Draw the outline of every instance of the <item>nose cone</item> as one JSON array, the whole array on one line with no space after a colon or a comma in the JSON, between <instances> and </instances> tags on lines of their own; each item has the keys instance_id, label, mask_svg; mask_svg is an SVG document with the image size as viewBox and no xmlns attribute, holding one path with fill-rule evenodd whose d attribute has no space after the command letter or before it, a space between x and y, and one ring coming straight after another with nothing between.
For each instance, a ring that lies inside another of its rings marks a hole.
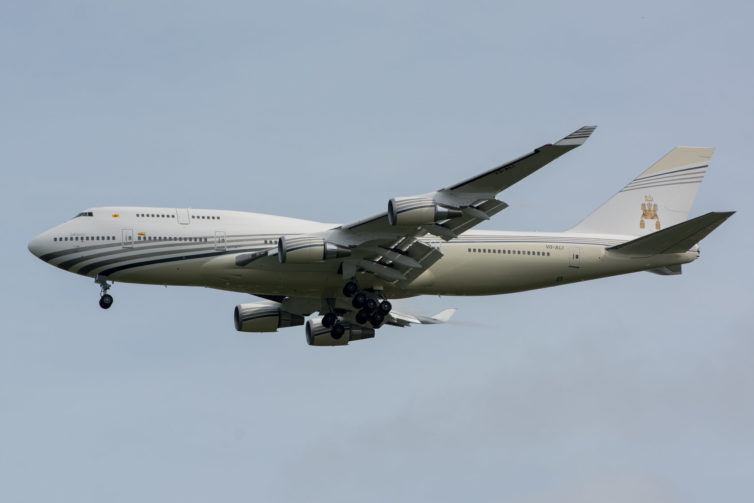
<instances>
[{"instance_id":1,"label":"nose cone","mask_svg":"<svg viewBox=\"0 0 754 503\"><path fill-rule=\"evenodd\" d=\"M44 243L45 241L44 234L40 234L34 238L28 243L28 250L36 256L39 257L44 253Z\"/></svg>"}]
</instances>

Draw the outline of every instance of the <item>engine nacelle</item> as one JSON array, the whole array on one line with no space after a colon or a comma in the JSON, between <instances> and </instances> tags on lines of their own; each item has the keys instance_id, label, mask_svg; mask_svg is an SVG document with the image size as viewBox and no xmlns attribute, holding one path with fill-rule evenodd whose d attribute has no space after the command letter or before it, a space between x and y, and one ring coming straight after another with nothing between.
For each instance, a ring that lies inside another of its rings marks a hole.
<instances>
[{"instance_id":1,"label":"engine nacelle","mask_svg":"<svg viewBox=\"0 0 754 503\"><path fill-rule=\"evenodd\" d=\"M390 199L388 205L388 220L391 225L426 225L436 223L445 220L462 216L463 214L461 210L437 204L434 199L421 197L403 197Z\"/></svg>"},{"instance_id":2,"label":"engine nacelle","mask_svg":"<svg viewBox=\"0 0 754 503\"><path fill-rule=\"evenodd\" d=\"M236 330L244 332L276 332L278 328L282 328L294 326L299 326L304 324L304 317L282 310L277 302L262 302L260 303L243 304L235 307L234 316L234 321Z\"/></svg>"},{"instance_id":3,"label":"engine nacelle","mask_svg":"<svg viewBox=\"0 0 754 503\"><path fill-rule=\"evenodd\" d=\"M321 322L323 317L309 319L306 323L306 335L307 343L312 346L335 346L346 345L351 341L373 338L375 334L375 329L356 325L345 322L341 322L345 329L344 334L338 338L334 338L332 334L332 329L323 326Z\"/></svg>"},{"instance_id":4,"label":"engine nacelle","mask_svg":"<svg viewBox=\"0 0 754 503\"><path fill-rule=\"evenodd\" d=\"M307 264L321 262L327 259L346 257L351 255L351 249L342 246L327 242L322 238L311 236L301 236L287 237L283 236L278 239L278 256L280 263Z\"/></svg>"}]
</instances>

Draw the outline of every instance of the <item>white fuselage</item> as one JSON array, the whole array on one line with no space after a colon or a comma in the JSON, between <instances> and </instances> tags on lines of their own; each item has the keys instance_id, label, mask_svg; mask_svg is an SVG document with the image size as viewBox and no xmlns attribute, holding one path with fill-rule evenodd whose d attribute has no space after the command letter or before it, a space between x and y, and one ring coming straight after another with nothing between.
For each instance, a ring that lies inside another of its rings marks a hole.
<instances>
[{"instance_id":1,"label":"white fuselage","mask_svg":"<svg viewBox=\"0 0 754 503\"><path fill-rule=\"evenodd\" d=\"M105 207L90 209L78 216L37 236L28 246L41 259L70 272L114 281L149 284L199 286L271 296L340 297L344 279L340 273L341 261L334 259L312 264L281 264L272 256L239 267L235 259L239 254L275 250L279 237L321 232L338 226L305 220L236 211L152 208L144 207ZM611 252L605 248L630 240L636 236L559 233L528 233L493 231L468 231L450 242L434 237L421 238L423 242L438 249L443 256L405 286L397 287L368 273L358 275L362 287L380 289L390 298L408 297L423 294L450 295L487 295L508 293L687 263L699 257L697 246L685 253L637 257Z\"/></svg>"}]
</instances>

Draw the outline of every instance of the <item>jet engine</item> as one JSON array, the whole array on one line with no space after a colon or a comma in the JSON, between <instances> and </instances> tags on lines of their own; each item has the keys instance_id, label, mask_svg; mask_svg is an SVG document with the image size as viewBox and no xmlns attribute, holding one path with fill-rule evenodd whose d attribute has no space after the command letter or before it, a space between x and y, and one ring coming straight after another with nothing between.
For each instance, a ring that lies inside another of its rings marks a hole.
<instances>
[{"instance_id":1,"label":"jet engine","mask_svg":"<svg viewBox=\"0 0 754 503\"><path fill-rule=\"evenodd\" d=\"M332 258L338 258L350 256L351 252L349 248L327 242L321 238L313 236L301 236L287 237L283 236L278 239L278 256L280 263L307 264L319 262Z\"/></svg>"},{"instance_id":2,"label":"jet engine","mask_svg":"<svg viewBox=\"0 0 754 503\"><path fill-rule=\"evenodd\" d=\"M346 345L351 341L373 338L376 331L372 328L364 327L340 321L345 330L343 334L337 337L333 335L333 329L323 326L322 321L322 317L311 319L306 322L306 335L307 343L312 346L333 346Z\"/></svg>"},{"instance_id":3,"label":"jet engine","mask_svg":"<svg viewBox=\"0 0 754 503\"><path fill-rule=\"evenodd\" d=\"M391 225L426 225L435 223L452 218L463 216L462 210L452 208L438 204L434 199L421 197L402 197L390 199L388 205L388 220Z\"/></svg>"},{"instance_id":4,"label":"jet engine","mask_svg":"<svg viewBox=\"0 0 754 503\"><path fill-rule=\"evenodd\" d=\"M242 304L235 307L234 316L235 327L237 331L248 332L276 332L278 328L283 328L302 325L304 324L304 317L282 310L277 302L261 302L259 303Z\"/></svg>"}]
</instances>

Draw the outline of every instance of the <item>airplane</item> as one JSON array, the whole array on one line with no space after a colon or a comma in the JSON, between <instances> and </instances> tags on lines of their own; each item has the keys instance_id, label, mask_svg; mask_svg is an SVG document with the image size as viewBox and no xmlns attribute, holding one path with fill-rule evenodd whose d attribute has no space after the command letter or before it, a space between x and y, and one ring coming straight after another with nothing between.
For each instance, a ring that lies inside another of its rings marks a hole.
<instances>
[{"instance_id":1,"label":"airplane","mask_svg":"<svg viewBox=\"0 0 754 503\"><path fill-rule=\"evenodd\" d=\"M456 310L448 308L432 317L394 310L390 300L422 295L471 296L506 294L641 271L667 275L681 274L682 266L699 258L699 242L735 212L712 212L686 220L714 149L701 147L676 147L579 223L565 232L518 232L470 230L509 206L496 195L586 141L597 126L585 126L560 140L540 147L519 158L455 184L422 195L390 198L385 211L345 225L237 211L118 206L91 208L33 238L27 248L40 259L66 271L93 278L100 287L99 305L106 310L114 303L108 291L114 282L205 287L256 295L264 301L235 306L234 327L241 332L275 332L280 328L305 325L306 341L313 346L339 346L374 337L376 329L384 325L404 326L447 322Z\"/></svg>"}]
</instances>

